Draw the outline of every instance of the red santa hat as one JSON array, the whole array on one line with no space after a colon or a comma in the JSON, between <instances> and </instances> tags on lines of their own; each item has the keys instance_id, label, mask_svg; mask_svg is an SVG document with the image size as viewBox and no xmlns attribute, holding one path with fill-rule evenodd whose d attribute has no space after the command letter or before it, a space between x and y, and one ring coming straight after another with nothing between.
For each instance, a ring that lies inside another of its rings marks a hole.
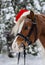
<instances>
[{"instance_id":1,"label":"red santa hat","mask_svg":"<svg viewBox=\"0 0 45 65\"><path fill-rule=\"evenodd\" d=\"M16 22L21 22L23 19L24 18L29 14L30 14L30 11L28 10L23 9L19 11L19 12L16 16Z\"/></svg>"}]
</instances>

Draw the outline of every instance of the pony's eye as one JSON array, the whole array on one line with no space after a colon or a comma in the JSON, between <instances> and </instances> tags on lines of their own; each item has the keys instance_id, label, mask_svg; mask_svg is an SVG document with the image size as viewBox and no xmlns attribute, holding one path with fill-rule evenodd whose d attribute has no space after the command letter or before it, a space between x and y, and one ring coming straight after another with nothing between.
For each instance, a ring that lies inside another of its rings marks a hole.
<instances>
[{"instance_id":1,"label":"pony's eye","mask_svg":"<svg viewBox=\"0 0 45 65\"><path fill-rule=\"evenodd\" d=\"M27 30L28 28L26 25L24 29Z\"/></svg>"}]
</instances>

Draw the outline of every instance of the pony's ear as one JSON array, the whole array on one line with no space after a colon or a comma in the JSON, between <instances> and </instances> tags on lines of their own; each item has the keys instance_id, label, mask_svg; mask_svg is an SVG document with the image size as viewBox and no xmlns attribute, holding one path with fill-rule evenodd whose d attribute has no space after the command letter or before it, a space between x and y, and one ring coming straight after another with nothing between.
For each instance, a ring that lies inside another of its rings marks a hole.
<instances>
[{"instance_id":1,"label":"pony's ear","mask_svg":"<svg viewBox=\"0 0 45 65\"><path fill-rule=\"evenodd\" d=\"M31 9L30 13L30 17L33 21L34 19L34 13Z\"/></svg>"},{"instance_id":2,"label":"pony's ear","mask_svg":"<svg viewBox=\"0 0 45 65\"><path fill-rule=\"evenodd\" d=\"M33 20L34 20L34 13L31 9L29 16L28 14L27 17Z\"/></svg>"}]
</instances>

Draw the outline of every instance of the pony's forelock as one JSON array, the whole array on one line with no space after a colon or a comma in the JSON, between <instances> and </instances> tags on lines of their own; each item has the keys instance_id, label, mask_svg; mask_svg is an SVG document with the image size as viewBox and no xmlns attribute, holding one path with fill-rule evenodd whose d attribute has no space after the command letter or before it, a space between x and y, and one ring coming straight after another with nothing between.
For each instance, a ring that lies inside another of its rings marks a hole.
<instances>
[{"instance_id":1,"label":"pony's forelock","mask_svg":"<svg viewBox=\"0 0 45 65\"><path fill-rule=\"evenodd\" d=\"M18 33L20 33L22 29L24 22L24 20L23 20L19 27Z\"/></svg>"}]
</instances>

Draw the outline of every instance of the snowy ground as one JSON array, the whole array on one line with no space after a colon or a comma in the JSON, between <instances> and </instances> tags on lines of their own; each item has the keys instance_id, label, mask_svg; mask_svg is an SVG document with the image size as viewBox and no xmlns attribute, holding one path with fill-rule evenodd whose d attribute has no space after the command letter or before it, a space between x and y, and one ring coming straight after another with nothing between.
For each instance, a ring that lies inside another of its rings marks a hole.
<instances>
[{"instance_id":1,"label":"snowy ground","mask_svg":"<svg viewBox=\"0 0 45 65\"><path fill-rule=\"evenodd\" d=\"M40 45L38 46L41 51L40 52L38 55L39 56L34 56L27 54L26 57L26 65L45 65L45 52L43 51L45 51L40 43L39 39L38 41L36 42ZM0 54L0 65L17 65L17 56L16 56L13 58L9 58L7 54ZM23 55L21 55L19 65L24 65L24 60Z\"/></svg>"},{"instance_id":2,"label":"snowy ground","mask_svg":"<svg viewBox=\"0 0 45 65\"><path fill-rule=\"evenodd\" d=\"M45 65L45 56L43 59L41 56L37 56L27 55L26 58L26 65ZM0 54L0 65L17 65L17 57L11 58L10 58L6 55ZM24 63L23 60L24 62L23 55L20 59L19 65L24 65Z\"/></svg>"}]
</instances>

